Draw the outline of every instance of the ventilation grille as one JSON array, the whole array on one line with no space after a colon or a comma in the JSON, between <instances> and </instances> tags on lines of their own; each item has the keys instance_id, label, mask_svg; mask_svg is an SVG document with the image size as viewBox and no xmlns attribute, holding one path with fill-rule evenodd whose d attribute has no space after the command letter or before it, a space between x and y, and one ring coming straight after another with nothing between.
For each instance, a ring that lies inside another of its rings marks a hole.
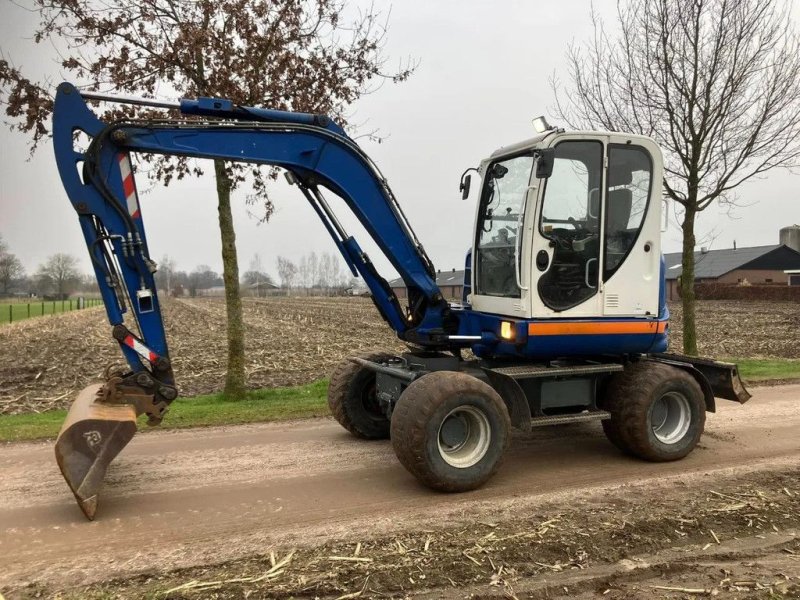
<instances>
[{"instance_id":1,"label":"ventilation grille","mask_svg":"<svg viewBox=\"0 0 800 600\"><path fill-rule=\"evenodd\" d=\"M605 304L606 308L619 308L619 296L616 294L608 294L605 298Z\"/></svg>"}]
</instances>

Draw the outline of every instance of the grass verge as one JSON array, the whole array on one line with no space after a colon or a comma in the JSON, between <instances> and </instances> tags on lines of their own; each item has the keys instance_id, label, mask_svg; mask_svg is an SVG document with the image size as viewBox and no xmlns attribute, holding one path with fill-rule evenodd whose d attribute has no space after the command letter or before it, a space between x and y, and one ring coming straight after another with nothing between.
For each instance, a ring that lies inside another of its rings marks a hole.
<instances>
[{"instance_id":1,"label":"grass verge","mask_svg":"<svg viewBox=\"0 0 800 600\"><path fill-rule=\"evenodd\" d=\"M321 380L311 384L295 387L255 390L248 393L245 399L238 401L227 400L221 394L207 395L190 398L180 398L173 403L161 429L171 429L275 421L329 415L326 399L328 382ZM40 413L0 416L0 442L19 441L56 437L67 411L57 410ZM800 360L776 359L726 359L738 364L741 377L751 384L773 380L800 379Z\"/></svg>"},{"instance_id":2,"label":"grass verge","mask_svg":"<svg viewBox=\"0 0 800 600\"><path fill-rule=\"evenodd\" d=\"M752 383L762 381L788 379L800 379L800 360L795 359L725 359L729 362L733 362L737 364L739 368L740 376L748 382Z\"/></svg>"},{"instance_id":3,"label":"grass verge","mask_svg":"<svg viewBox=\"0 0 800 600\"><path fill-rule=\"evenodd\" d=\"M75 310L79 310L79 304L77 299L70 300L21 302L0 303L0 325L2 325L30 318L58 314ZM88 308L97 307L102 305L102 300L91 298L85 300L84 308Z\"/></svg>"},{"instance_id":4,"label":"grass verge","mask_svg":"<svg viewBox=\"0 0 800 600\"><path fill-rule=\"evenodd\" d=\"M329 415L326 398L328 383L325 379L311 384L294 387L257 390L249 392L244 400L234 401L225 399L221 394L207 395L190 398L180 398L173 402L169 412L160 429L171 429L273 421ZM29 440L56 437L67 413L66 409L37 413L0 416L0 442ZM143 421L140 425L142 430L147 430Z\"/></svg>"}]
</instances>

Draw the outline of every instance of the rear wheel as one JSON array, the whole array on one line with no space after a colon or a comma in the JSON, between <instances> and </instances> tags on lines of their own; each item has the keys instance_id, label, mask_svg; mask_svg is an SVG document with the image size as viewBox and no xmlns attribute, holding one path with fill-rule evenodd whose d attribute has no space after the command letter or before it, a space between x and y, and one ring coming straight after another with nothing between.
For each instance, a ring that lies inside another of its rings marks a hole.
<instances>
[{"instance_id":1,"label":"rear wheel","mask_svg":"<svg viewBox=\"0 0 800 600\"><path fill-rule=\"evenodd\" d=\"M668 461L683 458L695 448L704 430L705 418L705 405L703 393L697 381L686 371L667 365L649 361L643 361L628 366L625 371L614 376L605 391L601 406L611 413L611 419L603 422L603 427L608 439L624 452L650 461Z\"/></svg>"},{"instance_id":2,"label":"rear wheel","mask_svg":"<svg viewBox=\"0 0 800 600\"><path fill-rule=\"evenodd\" d=\"M375 372L347 360L340 363L332 373L328 391L328 404L335 419L347 430L355 436L365 439L385 439L389 437L390 423L381 408L376 395L376 376ZM371 352L358 357L374 362L379 362L391 359L392 355L382 352Z\"/></svg>"},{"instance_id":3,"label":"rear wheel","mask_svg":"<svg viewBox=\"0 0 800 600\"><path fill-rule=\"evenodd\" d=\"M401 463L424 485L440 491L457 492L475 489L487 481L498 470L509 441L510 419L504 402L492 387L472 376L457 372L439 371L430 373L411 383L398 400L391 419L391 437L394 450Z\"/></svg>"}]
</instances>

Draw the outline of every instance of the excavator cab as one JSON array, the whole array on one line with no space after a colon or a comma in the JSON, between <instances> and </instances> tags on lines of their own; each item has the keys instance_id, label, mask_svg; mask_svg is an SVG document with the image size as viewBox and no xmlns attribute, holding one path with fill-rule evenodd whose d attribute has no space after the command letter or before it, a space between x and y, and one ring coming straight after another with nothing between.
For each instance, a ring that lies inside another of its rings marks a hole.
<instances>
[{"instance_id":1,"label":"excavator cab","mask_svg":"<svg viewBox=\"0 0 800 600\"><path fill-rule=\"evenodd\" d=\"M473 309L525 319L629 317L634 318L655 318L663 308L660 297L660 237L661 217L660 186L653 184L662 178L662 159L658 147L646 137L599 132L568 132L552 129L526 142L499 150L482 163L483 187L477 210L473 251L472 294L467 300ZM544 171L538 166L539 161L548 162Z\"/></svg>"}]
</instances>

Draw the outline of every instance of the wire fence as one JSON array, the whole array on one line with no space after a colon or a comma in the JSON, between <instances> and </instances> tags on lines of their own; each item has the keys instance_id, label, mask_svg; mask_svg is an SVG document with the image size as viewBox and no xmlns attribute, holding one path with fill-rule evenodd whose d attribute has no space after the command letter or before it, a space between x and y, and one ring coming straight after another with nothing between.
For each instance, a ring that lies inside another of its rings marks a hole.
<instances>
[{"instance_id":1,"label":"wire fence","mask_svg":"<svg viewBox=\"0 0 800 600\"><path fill-rule=\"evenodd\" d=\"M31 318L57 314L74 310L80 310L103 305L102 299L96 298L81 298L61 300L46 300L35 302L0 302L0 323L4 324Z\"/></svg>"}]
</instances>

